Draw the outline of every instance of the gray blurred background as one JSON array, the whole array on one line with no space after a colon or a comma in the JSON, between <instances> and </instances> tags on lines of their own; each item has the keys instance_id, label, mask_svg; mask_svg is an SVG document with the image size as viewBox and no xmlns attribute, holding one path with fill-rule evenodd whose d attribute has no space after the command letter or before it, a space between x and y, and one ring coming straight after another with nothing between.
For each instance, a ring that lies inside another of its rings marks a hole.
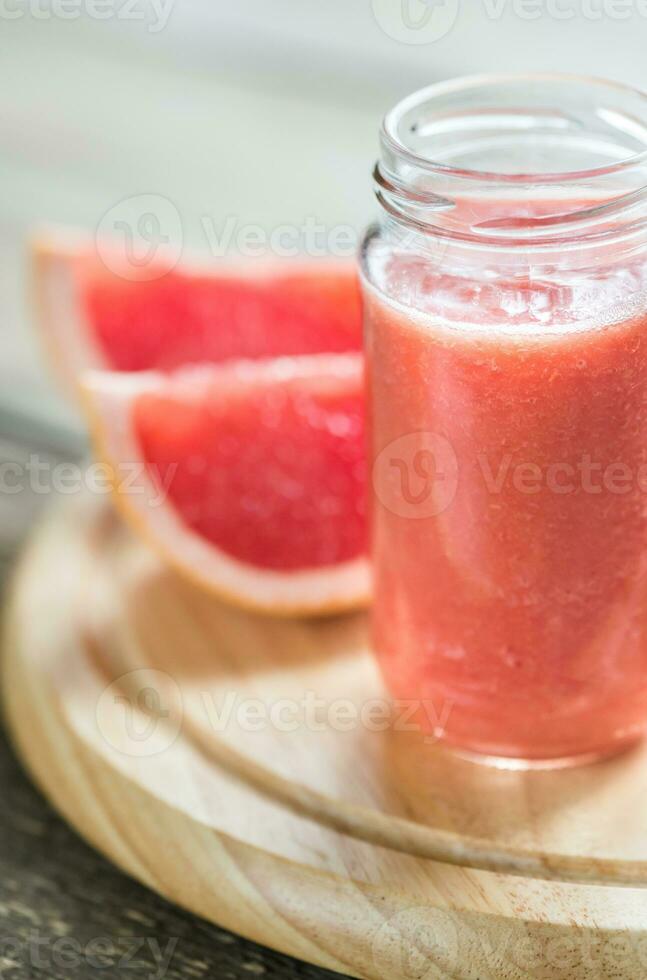
<instances>
[{"instance_id":1,"label":"gray blurred background","mask_svg":"<svg viewBox=\"0 0 647 980\"><path fill-rule=\"evenodd\" d=\"M309 216L325 225L350 224L358 235L373 213L370 176L379 121L384 111L409 91L435 80L475 71L553 69L600 74L647 86L647 2L641 0L399 0L0 0L0 293L3 313L0 334L0 404L15 415L44 418L70 432L78 425L47 377L31 326L30 299L25 261L25 241L32 227L54 223L77 225L94 233L104 214L125 197L151 193L168 198L180 213L187 245L207 250L204 219L217 229L226 216L270 230L280 223L302 224Z\"/></svg>"}]
</instances>

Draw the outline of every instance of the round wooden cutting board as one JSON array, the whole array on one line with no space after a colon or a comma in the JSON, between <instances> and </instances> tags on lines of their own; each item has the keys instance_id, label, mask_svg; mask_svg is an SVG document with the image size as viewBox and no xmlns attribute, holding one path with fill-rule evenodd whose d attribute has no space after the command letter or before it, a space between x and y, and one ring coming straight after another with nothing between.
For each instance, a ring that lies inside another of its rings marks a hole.
<instances>
[{"instance_id":1,"label":"round wooden cutting board","mask_svg":"<svg viewBox=\"0 0 647 980\"><path fill-rule=\"evenodd\" d=\"M370 655L364 616L318 621L276 621L229 608L178 579L123 529L109 508L78 500L73 507L57 511L40 527L18 571L5 624L3 692L7 716L19 752L40 786L77 830L123 869L169 899L217 923L296 957L354 976L387 980L624 978L640 980L647 972L647 747L611 761L566 771L505 772L463 761L408 728L406 706L390 707Z\"/></svg>"}]
</instances>

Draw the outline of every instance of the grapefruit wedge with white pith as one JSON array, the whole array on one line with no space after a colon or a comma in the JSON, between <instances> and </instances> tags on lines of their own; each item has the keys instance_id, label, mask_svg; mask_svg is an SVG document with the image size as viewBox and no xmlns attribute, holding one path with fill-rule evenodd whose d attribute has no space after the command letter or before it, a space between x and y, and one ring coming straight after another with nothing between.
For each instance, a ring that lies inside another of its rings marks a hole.
<instances>
[{"instance_id":1,"label":"grapefruit wedge with white pith","mask_svg":"<svg viewBox=\"0 0 647 980\"><path fill-rule=\"evenodd\" d=\"M49 350L70 385L76 385L80 373L93 368L132 372L148 370L170 371L187 364L325 352L360 351L362 344L361 305L355 262L336 258L216 259L201 265L187 260L170 269L164 264L163 252L155 262L139 269L128 263L125 256L101 243L100 251L92 240L62 232L39 236L34 241L32 251L38 322Z\"/></svg>"},{"instance_id":2,"label":"grapefruit wedge with white pith","mask_svg":"<svg viewBox=\"0 0 647 980\"><path fill-rule=\"evenodd\" d=\"M363 368L361 354L332 354L195 366L172 374L91 372L81 382L100 459L110 465L117 506L129 522L175 567L205 587L243 606L278 615L330 613L365 605L370 593L365 504L366 483Z\"/></svg>"}]
</instances>

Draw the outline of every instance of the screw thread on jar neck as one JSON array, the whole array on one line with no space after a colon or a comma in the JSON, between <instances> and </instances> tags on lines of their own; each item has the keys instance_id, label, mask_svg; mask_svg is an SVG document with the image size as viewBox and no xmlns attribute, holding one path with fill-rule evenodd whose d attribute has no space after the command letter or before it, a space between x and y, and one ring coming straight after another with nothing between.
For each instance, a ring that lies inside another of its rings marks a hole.
<instances>
[{"instance_id":1,"label":"screw thread on jar neck","mask_svg":"<svg viewBox=\"0 0 647 980\"><path fill-rule=\"evenodd\" d=\"M388 222L395 232L422 250L431 238L458 253L476 250L503 253L531 253L547 260L551 252L571 253L571 261L595 262L594 255L624 255L643 248L647 240L647 95L616 83L571 75L539 74L475 76L431 86L403 100L385 118L381 134L381 157L374 171L375 193Z\"/></svg>"}]
</instances>

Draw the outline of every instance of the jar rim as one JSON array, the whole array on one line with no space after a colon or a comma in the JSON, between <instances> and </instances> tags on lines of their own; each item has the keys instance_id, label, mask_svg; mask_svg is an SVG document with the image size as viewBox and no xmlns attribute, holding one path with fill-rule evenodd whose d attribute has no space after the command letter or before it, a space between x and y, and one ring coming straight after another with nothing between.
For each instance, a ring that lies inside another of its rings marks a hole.
<instances>
[{"instance_id":1,"label":"jar rim","mask_svg":"<svg viewBox=\"0 0 647 980\"><path fill-rule=\"evenodd\" d=\"M380 134L383 147L403 161L426 173L467 180L514 185L529 183L536 185L589 181L597 178L624 172L647 162L647 92L634 86L597 76L562 72L522 72L518 73L479 73L434 83L414 92L397 103L384 117ZM491 85L515 85L525 83L578 83L637 98L645 104L645 149L609 164L588 168L535 173L515 172L509 173L476 168L456 167L426 157L407 146L399 134L400 124L406 114L443 96L482 89Z\"/></svg>"}]
</instances>

